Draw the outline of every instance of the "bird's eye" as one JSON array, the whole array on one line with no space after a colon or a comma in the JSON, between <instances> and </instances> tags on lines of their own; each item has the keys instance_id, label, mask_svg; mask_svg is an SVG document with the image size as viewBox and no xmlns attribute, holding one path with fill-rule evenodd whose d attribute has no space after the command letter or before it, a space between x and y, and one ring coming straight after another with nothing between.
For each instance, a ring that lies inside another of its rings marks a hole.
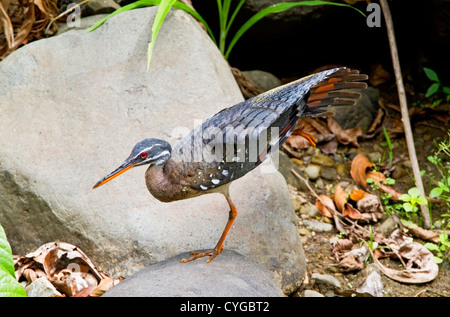
<instances>
[{"instance_id":1,"label":"bird's eye","mask_svg":"<svg viewBox=\"0 0 450 317\"><path fill-rule=\"evenodd\" d=\"M147 153L146 152L142 152L140 155L141 160L142 159L146 159L147 157Z\"/></svg>"}]
</instances>

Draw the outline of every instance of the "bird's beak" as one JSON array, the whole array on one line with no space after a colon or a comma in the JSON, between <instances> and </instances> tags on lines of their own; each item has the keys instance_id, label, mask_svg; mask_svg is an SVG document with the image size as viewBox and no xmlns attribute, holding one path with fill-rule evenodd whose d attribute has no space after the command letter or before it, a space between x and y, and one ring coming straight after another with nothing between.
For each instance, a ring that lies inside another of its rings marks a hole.
<instances>
[{"instance_id":1,"label":"bird's beak","mask_svg":"<svg viewBox=\"0 0 450 317\"><path fill-rule=\"evenodd\" d=\"M123 164L107 175L93 186L93 190L94 189L108 182L114 178L129 170L135 166L135 164L128 161L128 160L123 163Z\"/></svg>"}]
</instances>

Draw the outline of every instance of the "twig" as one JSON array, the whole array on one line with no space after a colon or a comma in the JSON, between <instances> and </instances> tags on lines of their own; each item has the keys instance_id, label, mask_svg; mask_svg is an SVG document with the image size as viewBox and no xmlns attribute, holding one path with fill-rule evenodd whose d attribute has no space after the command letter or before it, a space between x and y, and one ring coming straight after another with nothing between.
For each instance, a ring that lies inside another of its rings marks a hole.
<instances>
[{"instance_id":1,"label":"twig","mask_svg":"<svg viewBox=\"0 0 450 317\"><path fill-rule=\"evenodd\" d=\"M383 12L385 18L393 65L401 111L403 126L404 124L405 137L416 185L420 192L422 197L425 198L425 194L420 172L420 170L416 155L413 136L409 116L405 90L403 82L400 64L398 54L392 18L387 0L380 0L380 2ZM427 205L420 205L425 228L430 230L431 222Z\"/></svg>"},{"instance_id":2,"label":"twig","mask_svg":"<svg viewBox=\"0 0 450 317\"><path fill-rule=\"evenodd\" d=\"M303 181L311 192L322 204L328 208L333 212L333 216L338 230L344 233L348 232L341 226L339 221L345 220L349 222L353 225L364 231L368 232L368 230L349 219L345 217L338 211L330 206L326 205L326 204L312 188L309 184L310 183L293 169L291 169L291 172L298 178Z\"/></svg>"},{"instance_id":3,"label":"twig","mask_svg":"<svg viewBox=\"0 0 450 317\"><path fill-rule=\"evenodd\" d=\"M82 7L80 6L90 1L92 0L84 0L79 3L76 4L70 8L65 10L65 11L61 13L56 17L51 20L47 27L45 31L47 33L49 29L50 25L51 25L60 18L65 15L72 12L73 11L77 8Z\"/></svg>"}]
</instances>

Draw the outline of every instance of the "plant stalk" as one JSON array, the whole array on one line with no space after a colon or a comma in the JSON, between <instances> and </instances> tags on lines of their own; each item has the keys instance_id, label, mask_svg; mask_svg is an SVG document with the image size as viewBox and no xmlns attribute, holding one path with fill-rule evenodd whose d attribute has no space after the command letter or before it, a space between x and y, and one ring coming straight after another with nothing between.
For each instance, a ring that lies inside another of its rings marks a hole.
<instances>
[{"instance_id":1,"label":"plant stalk","mask_svg":"<svg viewBox=\"0 0 450 317\"><path fill-rule=\"evenodd\" d=\"M402 120L404 127L406 141L416 186L419 190L421 194L421 197L426 198L423 185L415 149L414 142L408 110L405 90L403 82L395 35L391 13L388 5L387 0L380 0L380 2L385 19L390 47L391 55L396 81L400 106L401 110ZM431 227L430 214L429 216L428 206L425 204L420 206L425 229L430 229Z\"/></svg>"}]
</instances>

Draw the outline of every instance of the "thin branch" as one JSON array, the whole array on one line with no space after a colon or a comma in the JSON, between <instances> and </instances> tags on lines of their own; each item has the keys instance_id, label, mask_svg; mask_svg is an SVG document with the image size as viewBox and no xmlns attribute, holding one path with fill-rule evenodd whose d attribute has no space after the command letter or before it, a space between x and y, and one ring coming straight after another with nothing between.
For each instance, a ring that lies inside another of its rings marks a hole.
<instances>
[{"instance_id":1,"label":"thin branch","mask_svg":"<svg viewBox=\"0 0 450 317\"><path fill-rule=\"evenodd\" d=\"M409 156L411 163L416 186L419 190L423 198L426 198L421 176L420 173L420 168L417 159L412 131L409 116L405 90L403 82L397 47L394 30L391 13L388 5L387 0L380 0L380 2L383 12L385 18L393 65L401 110L402 120L404 127L405 135ZM428 208L426 204L420 206L425 229L430 229L431 223Z\"/></svg>"},{"instance_id":2,"label":"thin branch","mask_svg":"<svg viewBox=\"0 0 450 317\"><path fill-rule=\"evenodd\" d=\"M341 226L340 221L345 220L354 226L366 232L368 232L368 230L342 215L340 212L330 206L326 205L326 204L312 188L309 184L308 181L299 174L293 169L291 169L291 172L298 178L303 181L314 196L325 206L333 212L333 217L335 221L337 229L343 233L347 233L347 231Z\"/></svg>"}]
</instances>

